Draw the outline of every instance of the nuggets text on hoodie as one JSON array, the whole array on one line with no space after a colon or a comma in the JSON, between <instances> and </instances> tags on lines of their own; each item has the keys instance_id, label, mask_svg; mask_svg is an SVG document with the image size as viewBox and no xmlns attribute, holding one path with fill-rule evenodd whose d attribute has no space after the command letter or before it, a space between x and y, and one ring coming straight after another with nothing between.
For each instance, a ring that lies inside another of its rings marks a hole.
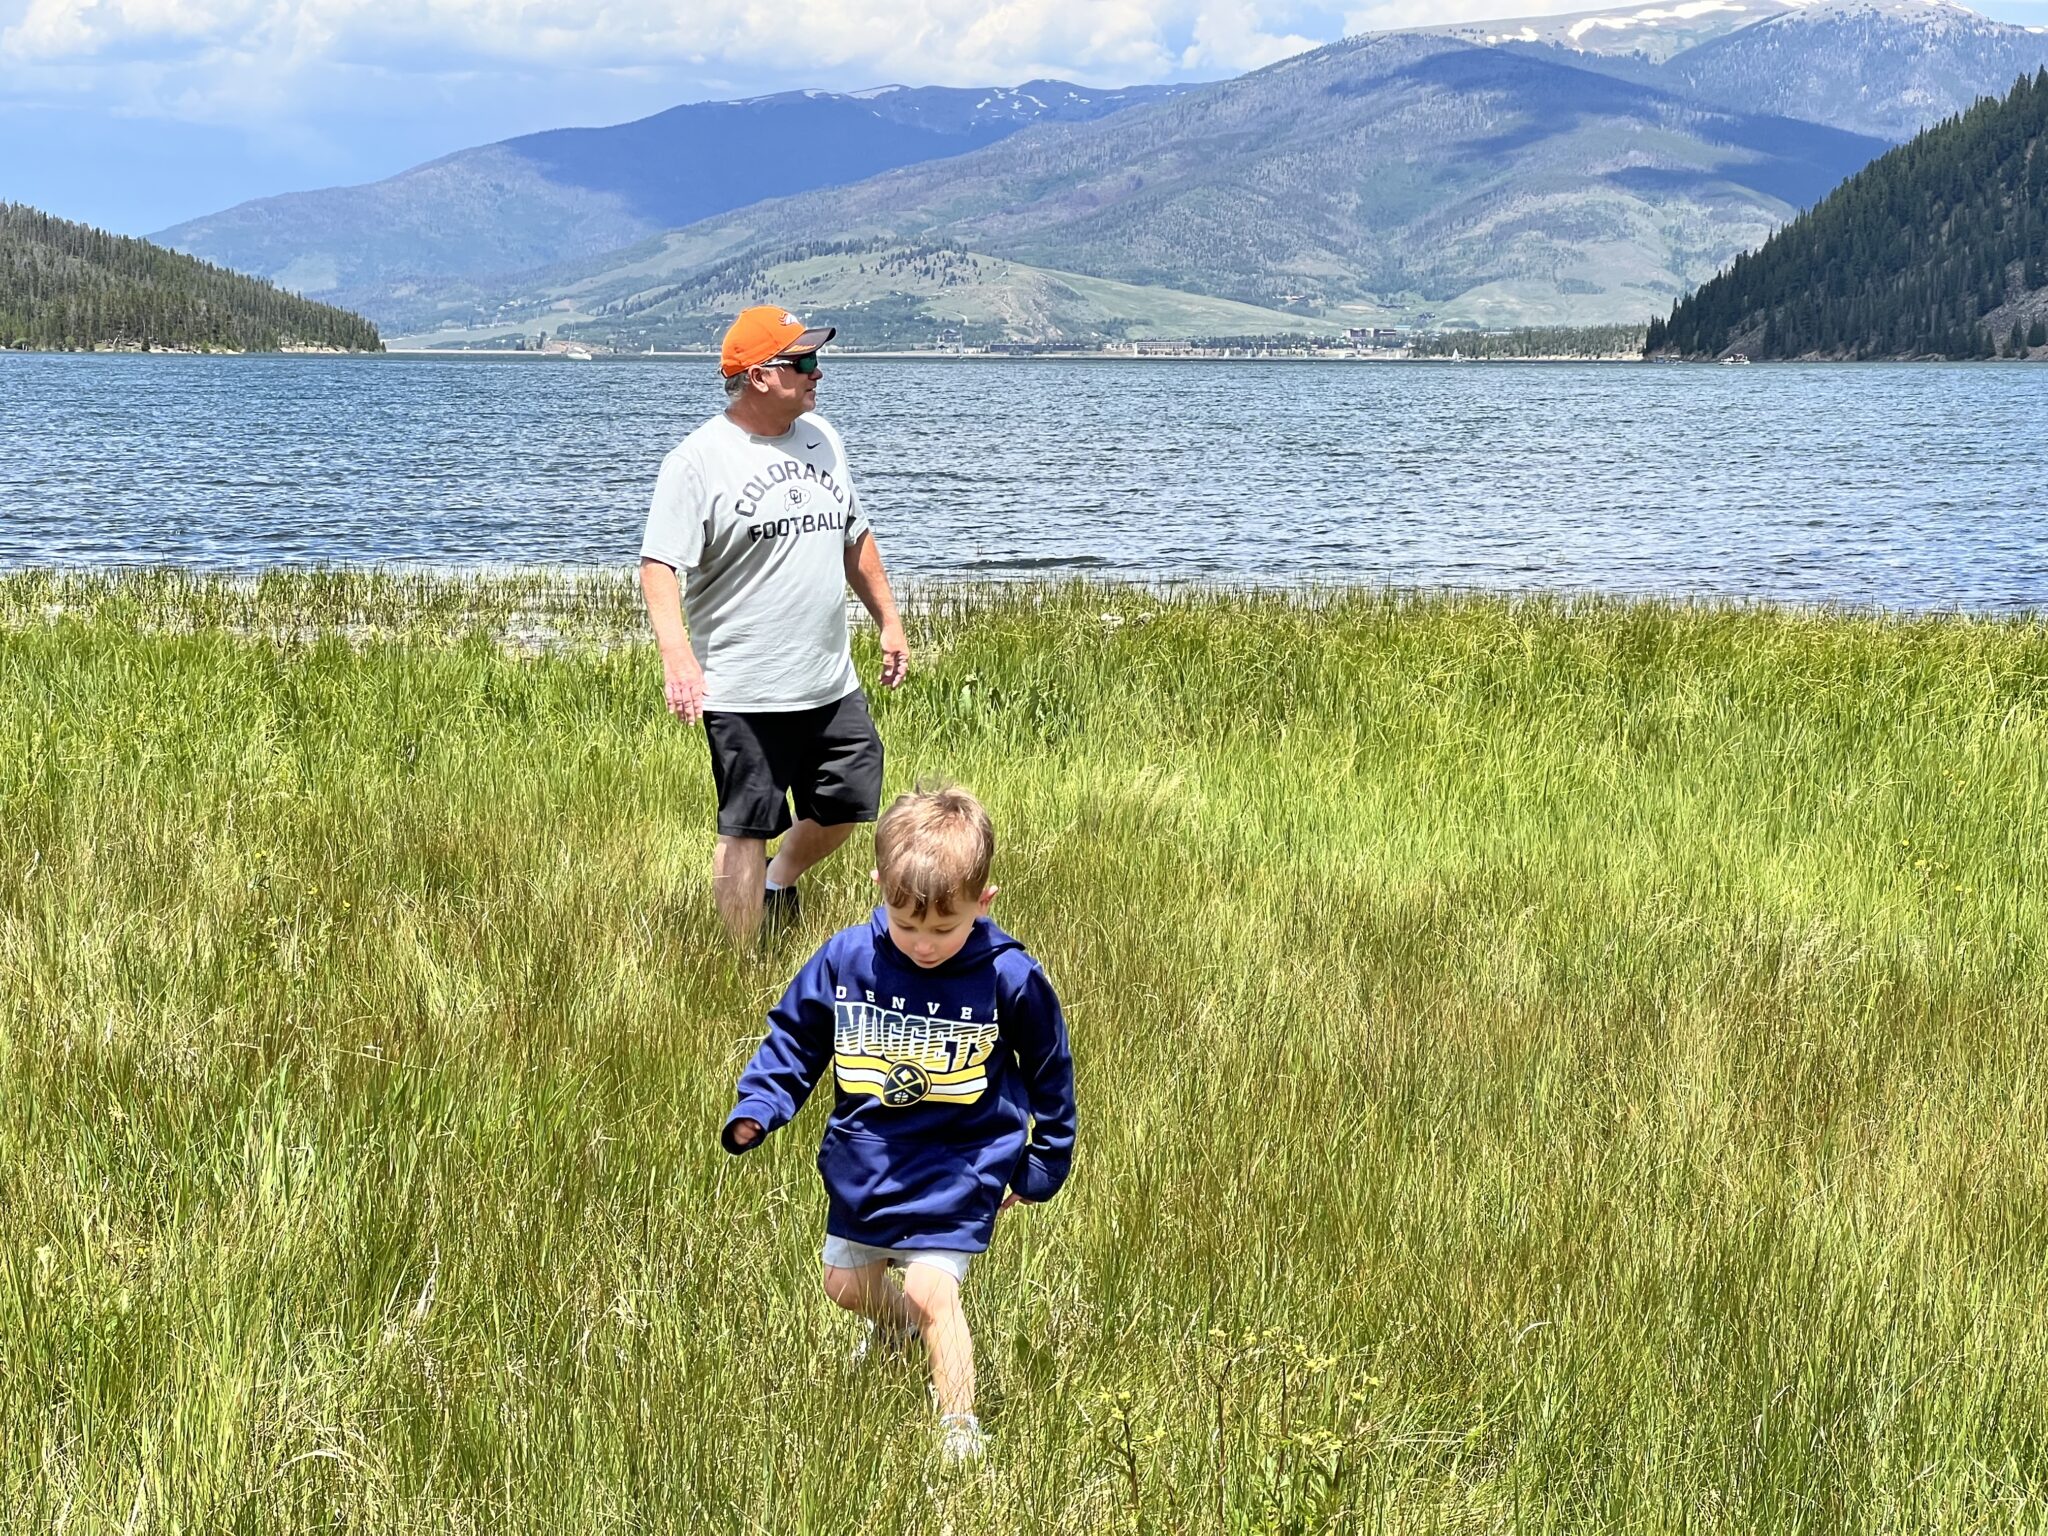
<instances>
[{"instance_id":1,"label":"nuggets text on hoodie","mask_svg":"<svg viewBox=\"0 0 2048 1536\"><path fill-rule=\"evenodd\" d=\"M1051 1198L1068 1176L1076 1127L1072 1066L1064 1018L1051 985L1023 945L982 916L959 954L928 970L901 954L889 936L886 909L877 909L869 923L837 932L801 969L769 1016L769 1031L739 1080L738 1099L722 1137L730 1152L734 1122L755 1119L767 1134L790 1121L829 1069L837 1091L817 1162L829 1199L827 1230L833 1235L877 1247L918 1247L977 1252L987 1248L1005 1187L1033 1203Z\"/></svg>"}]
</instances>

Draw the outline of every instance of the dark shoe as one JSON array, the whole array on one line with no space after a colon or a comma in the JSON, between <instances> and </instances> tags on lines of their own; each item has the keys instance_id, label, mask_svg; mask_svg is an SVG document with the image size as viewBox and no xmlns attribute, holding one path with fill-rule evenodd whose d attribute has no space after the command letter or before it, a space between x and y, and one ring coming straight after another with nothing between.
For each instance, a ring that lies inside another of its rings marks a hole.
<instances>
[{"instance_id":1,"label":"dark shoe","mask_svg":"<svg viewBox=\"0 0 2048 1536\"><path fill-rule=\"evenodd\" d=\"M770 936L779 936L791 930L799 921L801 904L798 889L794 886L764 891L763 906L763 934Z\"/></svg>"}]
</instances>

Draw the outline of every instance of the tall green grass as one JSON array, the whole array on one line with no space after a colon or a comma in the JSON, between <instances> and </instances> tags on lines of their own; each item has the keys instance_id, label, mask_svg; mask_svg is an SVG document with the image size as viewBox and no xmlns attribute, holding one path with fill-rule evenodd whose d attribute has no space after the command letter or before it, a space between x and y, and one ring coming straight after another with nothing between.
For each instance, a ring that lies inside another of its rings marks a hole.
<instances>
[{"instance_id":1,"label":"tall green grass","mask_svg":"<svg viewBox=\"0 0 2048 1536\"><path fill-rule=\"evenodd\" d=\"M150 574L0 579L0 1525L11 1531L1984 1531L2048 1526L2048 1075L2040 1063L2047 989L2048 625L1573 602L1166 594L1074 587L929 594L913 624L914 678L875 703L895 788L940 773L978 789L997 819L999 914L1043 959L1070 1008L1084 1115L1076 1176L1056 1203L1007 1215L968 1288L995 1454L970 1475L940 1469L917 1374L848 1370L851 1330L817 1291L816 1109L754 1157L728 1160L715 1134L764 1012L808 947L869 908L865 837L807 881L805 932L759 958L727 953L705 890L713 806L701 737L669 720L626 582L292 574L240 584Z\"/></svg>"}]
</instances>

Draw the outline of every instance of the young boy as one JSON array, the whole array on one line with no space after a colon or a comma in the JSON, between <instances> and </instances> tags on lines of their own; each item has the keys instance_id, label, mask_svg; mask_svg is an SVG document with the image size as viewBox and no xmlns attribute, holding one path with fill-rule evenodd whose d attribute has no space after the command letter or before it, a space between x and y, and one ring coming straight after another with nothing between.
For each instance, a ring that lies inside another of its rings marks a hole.
<instances>
[{"instance_id":1,"label":"young boy","mask_svg":"<svg viewBox=\"0 0 2048 1536\"><path fill-rule=\"evenodd\" d=\"M828 1194L823 1284L832 1302L869 1320L868 1346L898 1347L914 1332L926 1345L949 1460L980 1456L985 1440L975 1415L973 1348L958 1296L972 1256L988 1247L997 1213L1015 1203L1049 1200L1068 1176L1076 1124L1071 1062L1063 1015L1043 971L1022 945L991 923L993 832L986 810L966 791L950 788L901 795L883 813L876 830L877 879L884 901L869 923L836 933L803 967L769 1017L769 1032L743 1074L721 1141L730 1153L744 1152L794 1116L830 1064L838 1091L817 1162ZM903 1271L900 1291L887 1277L892 1266Z\"/></svg>"}]
</instances>

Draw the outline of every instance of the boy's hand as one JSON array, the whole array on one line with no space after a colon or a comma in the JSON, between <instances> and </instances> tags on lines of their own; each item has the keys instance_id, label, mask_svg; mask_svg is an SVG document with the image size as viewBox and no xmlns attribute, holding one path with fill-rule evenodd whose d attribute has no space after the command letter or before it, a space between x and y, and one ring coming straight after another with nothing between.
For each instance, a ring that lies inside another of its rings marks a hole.
<instances>
[{"instance_id":1,"label":"boy's hand","mask_svg":"<svg viewBox=\"0 0 2048 1536\"><path fill-rule=\"evenodd\" d=\"M1007 1210L1015 1205L1033 1203L1011 1191L1004 1199L999 1207L998 1214Z\"/></svg>"},{"instance_id":2,"label":"boy's hand","mask_svg":"<svg viewBox=\"0 0 2048 1536\"><path fill-rule=\"evenodd\" d=\"M734 1122L727 1128L726 1137L730 1145L737 1149L742 1149L750 1146L759 1141L763 1133L762 1128L758 1122L749 1118L743 1118Z\"/></svg>"}]
</instances>

